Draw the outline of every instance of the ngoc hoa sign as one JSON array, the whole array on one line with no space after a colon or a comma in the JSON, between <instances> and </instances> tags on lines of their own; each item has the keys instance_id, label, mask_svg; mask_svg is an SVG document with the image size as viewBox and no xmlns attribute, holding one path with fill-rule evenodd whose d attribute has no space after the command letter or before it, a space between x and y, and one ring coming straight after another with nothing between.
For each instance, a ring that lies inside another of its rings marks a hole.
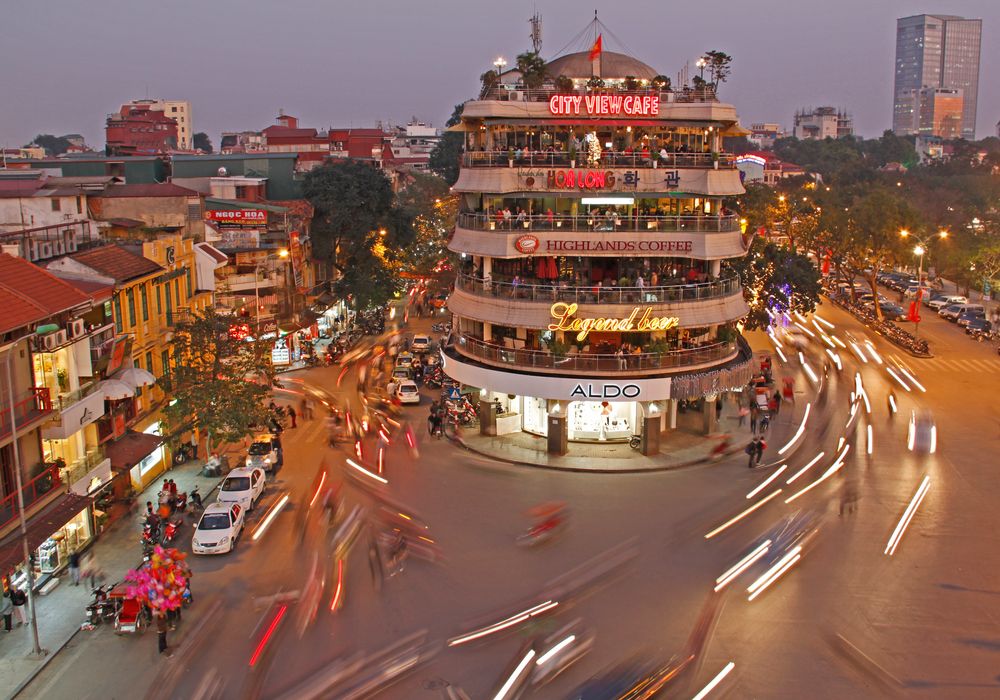
<instances>
[{"instance_id":1,"label":"ngoc hoa sign","mask_svg":"<svg viewBox=\"0 0 1000 700\"><path fill-rule=\"evenodd\" d=\"M557 302L550 307L550 314L556 321L548 325L549 331L566 331L577 332L577 341L583 341L590 332L650 332L670 329L679 326L679 317L652 317L652 307L641 308L636 306L628 316L619 318L606 318L602 317L582 319L574 317L578 309L578 304L574 303Z\"/></svg>"},{"instance_id":2,"label":"ngoc hoa sign","mask_svg":"<svg viewBox=\"0 0 1000 700\"><path fill-rule=\"evenodd\" d=\"M657 116L659 112L659 95L553 95L549 101L550 114L560 116L585 114L591 116L613 116L618 115L641 116ZM585 111L581 112L581 107L585 107Z\"/></svg>"}]
</instances>

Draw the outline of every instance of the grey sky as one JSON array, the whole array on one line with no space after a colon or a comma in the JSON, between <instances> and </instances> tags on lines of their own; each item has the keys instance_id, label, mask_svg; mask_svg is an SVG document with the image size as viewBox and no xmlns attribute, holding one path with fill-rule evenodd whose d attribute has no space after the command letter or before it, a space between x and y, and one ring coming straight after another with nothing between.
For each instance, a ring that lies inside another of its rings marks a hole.
<instances>
[{"instance_id":1,"label":"grey sky","mask_svg":"<svg viewBox=\"0 0 1000 700\"><path fill-rule=\"evenodd\" d=\"M83 133L92 146L103 147L103 119L125 100L147 96L192 101L194 129L208 132L216 145L222 130L261 129L272 123L280 107L309 126L367 126L379 119L403 124L411 115L441 126L455 104L475 94L479 77L499 54L510 60L529 46L527 18L537 9L543 19L543 57L550 58L590 21L594 10L633 55L671 77L706 50L719 48L735 57L733 74L721 97L737 106L743 122L776 121L789 128L796 108L829 104L850 110L860 133L872 137L890 126L896 17L925 12L954 14L984 19L977 136L993 135L1000 116L1000 40L1000 0L705 0L682 2L659 0L507 0L499 3L476 0L348 0L173 0L7 1L3 9L5 67L0 85L0 144L23 145L37 133ZM605 49L623 49L605 35Z\"/></svg>"}]
</instances>

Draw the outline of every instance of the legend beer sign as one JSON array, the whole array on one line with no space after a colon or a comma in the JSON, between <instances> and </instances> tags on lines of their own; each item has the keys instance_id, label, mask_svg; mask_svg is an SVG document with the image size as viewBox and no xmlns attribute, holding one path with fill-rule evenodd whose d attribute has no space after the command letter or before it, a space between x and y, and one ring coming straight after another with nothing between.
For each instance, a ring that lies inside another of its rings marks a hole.
<instances>
[{"instance_id":1,"label":"legend beer sign","mask_svg":"<svg viewBox=\"0 0 1000 700\"><path fill-rule=\"evenodd\" d=\"M652 332L670 329L679 326L679 317L654 317L652 307L641 308L635 306L628 316L619 318L606 318L602 317L582 319L574 317L578 309L578 304L574 303L557 302L550 307L550 314L556 321L548 325L549 331L569 331L577 333L576 340L583 341L590 332Z\"/></svg>"},{"instance_id":2,"label":"legend beer sign","mask_svg":"<svg viewBox=\"0 0 1000 700\"><path fill-rule=\"evenodd\" d=\"M581 115L581 107L585 107L585 114L592 116L616 116L620 115L637 116L659 116L659 95L553 95L549 101L550 114L558 116Z\"/></svg>"}]
</instances>

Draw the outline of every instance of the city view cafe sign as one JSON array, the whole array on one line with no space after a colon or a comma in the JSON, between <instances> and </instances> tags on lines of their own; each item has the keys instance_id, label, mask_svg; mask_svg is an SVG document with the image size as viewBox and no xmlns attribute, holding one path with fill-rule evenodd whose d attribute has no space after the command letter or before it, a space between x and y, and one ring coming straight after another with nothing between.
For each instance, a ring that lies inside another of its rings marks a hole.
<instances>
[{"instance_id":1,"label":"city view cafe sign","mask_svg":"<svg viewBox=\"0 0 1000 700\"><path fill-rule=\"evenodd\" d=\"M556 302L550 308L550 314L555 321L547 326L550 331L567 331L576 333L576 340L583 342L590 332L651 332L667 330L679 326L679 317L654 317L652 307L634 307L628 316L615 318L616 317L577 318L578 304L574 303Z\"/></svg>"},{"instance_id":2,"label":"city view cafe sign","mask_svg":"<svg viewBox=\"0 0 1000 700\"><path fill-rule=\"evenodd\" d=\"M552 115L559 116L573 116L582 114L592 116L659 116L659 95L553 95L549 101L549 110Z\"/></svg>"}]
</instances>

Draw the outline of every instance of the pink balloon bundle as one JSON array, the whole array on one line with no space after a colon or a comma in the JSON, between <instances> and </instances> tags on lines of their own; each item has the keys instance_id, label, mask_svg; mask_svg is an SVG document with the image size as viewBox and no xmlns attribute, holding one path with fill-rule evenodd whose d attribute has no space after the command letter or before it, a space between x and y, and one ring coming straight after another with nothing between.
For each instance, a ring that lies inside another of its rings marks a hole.
<instances>
[{"instance_id":1,"label":"pink balloon bundle","mask_svg":"<svg viewBox=\"0 0 1000 700\"><path fill-rule=\"evenodd\" d=\"M176 610L182 606L183 594L192 573L184 561L186 555L175 548L164 548L156 545L151 559L138 569L127 572L125 578L128 583L127 595L140 601L154 611Z\"/></svg>"}]
</instances>

